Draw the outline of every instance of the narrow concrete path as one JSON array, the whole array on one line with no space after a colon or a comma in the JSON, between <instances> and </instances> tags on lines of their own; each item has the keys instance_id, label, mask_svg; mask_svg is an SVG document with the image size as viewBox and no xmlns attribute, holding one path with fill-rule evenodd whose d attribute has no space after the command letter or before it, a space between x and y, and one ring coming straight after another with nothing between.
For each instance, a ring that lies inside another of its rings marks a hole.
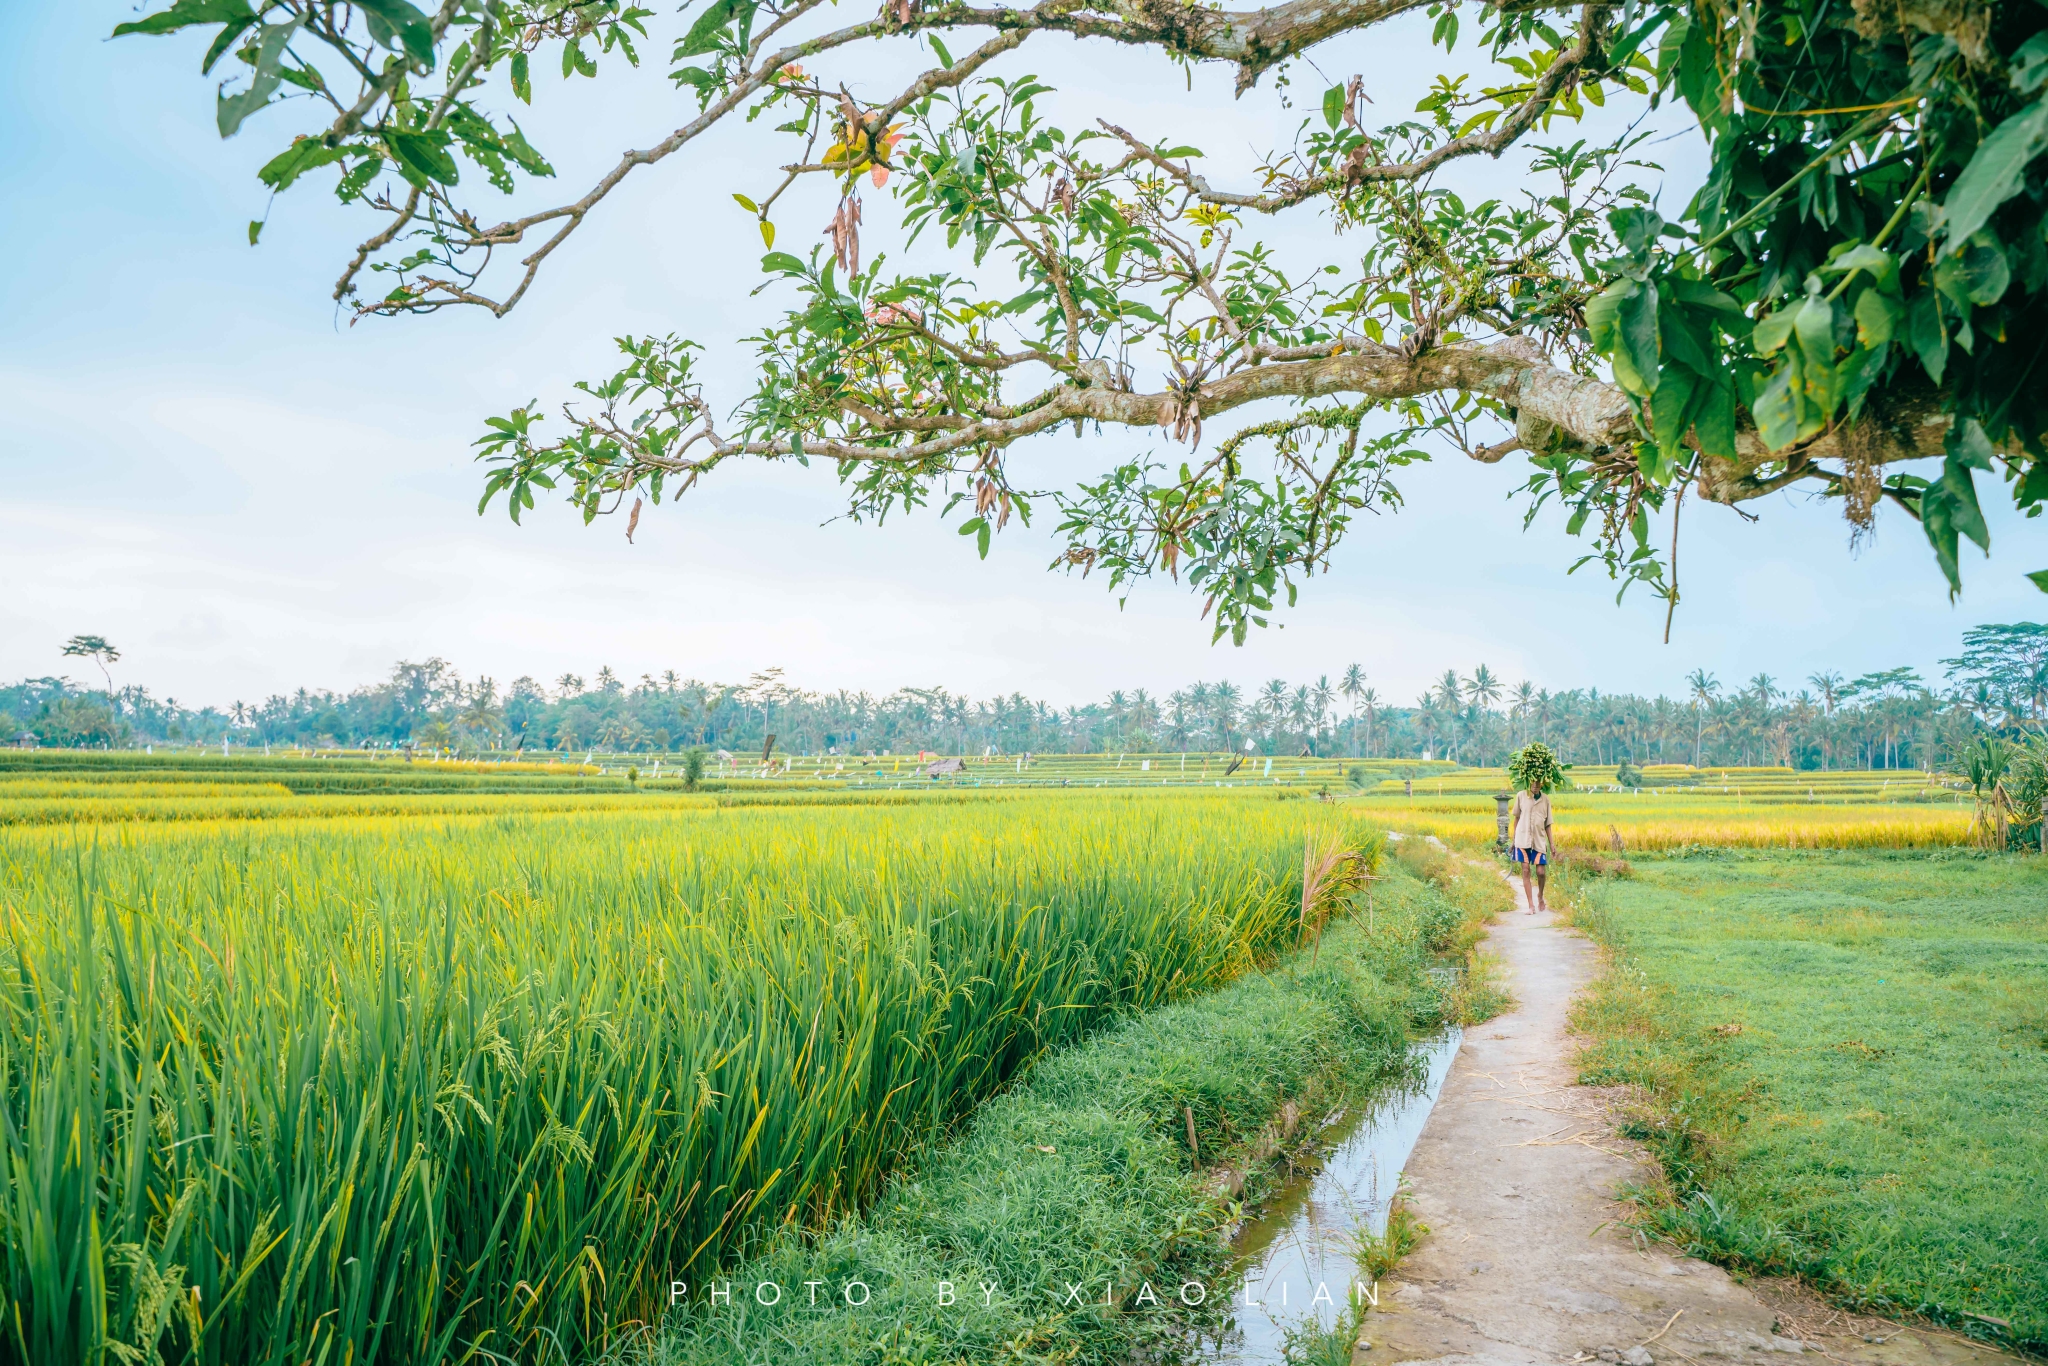
<instances>
[{"instance_id":1,"label":"narrow concrete path","mask_svg":"<svg viewBox=\"0 0 2048 1366\"><path fill-rule=\"evenodd\" d=\"M1406 1169L1411 1207L1432 1231L1381 1286L1382 1307L1369 1315L1353 1366L1429 1360L1448 1366L1514 1366L1607 1360L1638 1366L1741 1362L1784 1366L1797 1354L1875 1366L1986 1366L2015 1360L1945 1333L1835 1315L1793 1287L1745 1287L1720 1269L1632 1235L1615 1195L1623 1185L1652 1175L1641 1152L1614 1136L1609 1093L1576 1085L1566 1019L1570 1002L1598 971L1596 947L1547 913L1528 914L1516 883L1517 908L1491 929L1485 947L1500 960L1518 1005L1512 1012L1466 1031L1461 1050Z\"/></svg>"}]
</instances>

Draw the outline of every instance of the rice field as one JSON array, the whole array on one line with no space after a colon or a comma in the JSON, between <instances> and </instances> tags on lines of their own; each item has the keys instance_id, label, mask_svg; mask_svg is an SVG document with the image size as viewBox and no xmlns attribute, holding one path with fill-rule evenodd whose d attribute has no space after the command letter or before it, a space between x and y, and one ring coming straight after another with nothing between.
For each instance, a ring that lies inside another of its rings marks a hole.
<instances>
[{"instance_id":1,"label":"rice field","mask_svg":"<svg viewBox=\"0 0 2048 1366\"><path fill-rule=\"evenodd\" d=\"M142 795L124 820L0 828L0 1160L0 1360L300 1363L588 1360L658 1314L669 1279L735 1263L778 1227L824 1227L873 1198L892 1170L942 1136L1036 1057L1112 1020L1219 987L1312 932L1303 906L1304 846L1371 843L1370 828L1340 808L1261 793L1057 794L896 804L719 805L708 799L592 794L564 813L519 796L383 798L398 810L335 809L323 796L197 795L164 820ZM249 803L313 803L314 820L248 819Z\"/></svg>"},{"instance_id":2,"label":"rice field","mask_svg":"<svg viewBox=\"0 0 2048 1366\"><path fill-rule=\"evenodd\" d=\"M1229 755L1101 755L969 763L948 777L794 764L772 777L737 775L692 793L650 764L408 763L391 758L0 755L0 1273L0 1363L84 1360L298 1363L591 1360L661 1314L664 1286L761 1255L779 1230L828 1228L952 1133L1038 1057L1112 1023L1227 984L1305 939L1304 849L1373 848L1382 830L1426 831L1474 846L1492 841L1499 771L1351 760L1232 761ZM1641 791L1583 767L1555 805L1564 848L1927 847L1963 842L1967 797L1920 774L1651 769Z\"/></svg>"},{"instance_id":3,"label":"rice field","mask_svg":"<svg viewBox=\"0 0 2048 1366\"><path fill-rule=\"evenodd\" d=\"M1639 790L1616 785L1614 769L1579 768L1572 770L1573 789L1552 794L1553 821L1559 847L1566 851L1649 852L1701 847L1784 848L1939 848L1966 843L1973 809L1969 793L1915 770L1817 773L1777 769L1698 770L1650 767ZM1415 782L1412 795L1402 795L1399 782L1385 783L1353 801L1394 829L1432 834L1470 846L1492 843L1497 830L1495 794L1507 791L1507 777L1499 770L1472 769Z\"/></svg>"}]
</instances>

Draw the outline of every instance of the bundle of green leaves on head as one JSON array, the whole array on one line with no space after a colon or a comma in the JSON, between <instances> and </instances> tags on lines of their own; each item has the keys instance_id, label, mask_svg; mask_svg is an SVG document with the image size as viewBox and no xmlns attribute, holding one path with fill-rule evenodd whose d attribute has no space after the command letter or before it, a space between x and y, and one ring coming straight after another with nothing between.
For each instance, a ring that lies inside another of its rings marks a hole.
<instances>
[{"instance_id":1,"label":"bundle of green leaves on head","mask_svg":"<svg viewBox=\"0 0 2048 1366\"><path fill-rule=\"evenodd\" d=\"M476 202L476 172L497 191L528 196L554 170L509 111L534 99L543 69L573 81L640 58L655 11L612 0L163 0L117 34L209 29L204 69L236 72L216 101L221 134L259 127L281 143L260 179L278 193L319 171L370 225L334 291L358 316L404 317L462 305L506 314L622 182L690 157L706 134L765 118L789 144L785 165L731 195L759 224L765 285L751 392L712 399L700 374L698 342L674 335L621 338L624 365L555 415L530 402L488 421L484 504L502 493L514 519L552 489L591 517L681 495L730 461L829 461L858 519L939 502L985 555L994 533L1048 503L1058 514L1059 568L1102 571L1113 589L1161 572L1189 582L1217 631L1240 641L1331 559L1359 512L1399 504L1399 471L1442 450L1492 463L1520 450L1529 516L1556 499L1609 575L1678 601L1671 562L1684 494L1732 508L1792 486L1837 498L1855 536L1888 504L1921 524L1953 592L1963 539L1990 546L1979 481L2032 516L2048 498L2048 242L2048 10L2034 0L1786 0L1461 5L1452 0L1288 0L1241 12L1170 0L1045 0L1033 5L884 0L878 12L843 14L815 0L708 0L674 26L670 75L692 111L588 186L499 219ZM1050 120L1051 34L1234 69L1236 94L1339 59L1336 42L1419 9L1446 53L1476 28L1483 74L1441 76L1410 117L1372 129L1367 77L1337 83L1257 174L1225 184L1195 148L1094 116ZM1694 125L1711 153L1704 186L1671 218L1637 185L1644 129L1602 142L1574 124L1610 101ZM1062 489L1033 487L1032 438L1107 426L1151 431L1159 450ZM862 223L887 206L920 245L914 272L861 252ZM1332 248L1286 252L1257 238L1258 223L1284 213L1325 216ZM1440 178L1471 156L1507 160L1498 198L1459 196ZM927 51L921 75L877 89L875 48ZM778 223L792 224L826 246L777 250ZM701 248L657 233L649 255Z\"/></svg>"},{"instance_id":2,"label":"bundle of green leaves on head","mask_svg":"<svg viewBox=\"0 0 2048 1366\"><path fill-rule=\"evenodd\" d=\"M1539 791L1547 793L1561 786L1564 780L1563 770L1555 753L1541 741L1533 741L1511 754L1506 768L1513 787L1519 791L1527 791L1533 784Z\"/></svg>"}]
</instances>

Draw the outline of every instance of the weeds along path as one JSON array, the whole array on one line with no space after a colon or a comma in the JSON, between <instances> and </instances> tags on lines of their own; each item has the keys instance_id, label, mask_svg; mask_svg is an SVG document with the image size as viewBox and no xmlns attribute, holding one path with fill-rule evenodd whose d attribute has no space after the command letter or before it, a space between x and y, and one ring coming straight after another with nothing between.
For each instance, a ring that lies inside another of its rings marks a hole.
<instances>
[{"instance_id":1,"label":"weeds along path","mask_svg":"<svg viewBox=\"0 0 2048 1366\"><path fill-rule=\"evenodd\" d=\"M1570 1003L1599 970L1595 945L1546 914L1529 914L1517 881L1515 910L1490 929L1484 948L1499 959L1516 1006L1470 1031L1404 1173L1413 1187L1410 1205L1431 1233L1382 1284L1381 1308L1367 1317L1357 1366L1413 1361L1512 1366L1618 1359L1630 1366L1787 1362L1793 1357L1894 1366L1985 1366L2014 1359L1935 1332L1905 1331L1878 1345L1844 1333L1809 1342L1791 1336L1793 1318L1720 1269L1632 1236L1616 1196L1624 1185L1655 1180L1654 1166L1614 1136L1606 1091L1577 1085L1566 1021Z\"/></svg>"}]
</instances>

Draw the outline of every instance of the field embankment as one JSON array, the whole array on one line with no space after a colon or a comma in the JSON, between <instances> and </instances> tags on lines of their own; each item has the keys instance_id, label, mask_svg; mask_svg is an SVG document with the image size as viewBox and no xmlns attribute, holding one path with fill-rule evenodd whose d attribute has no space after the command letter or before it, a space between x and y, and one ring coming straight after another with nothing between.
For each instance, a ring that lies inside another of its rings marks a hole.
<instances>
[{"instance_id":1,"label":"field embankment","mask_svg":"<svg viewBox=\"0 0 2048 1366\"><path fill-rule=\"evenodd\" d=\"M2048 1134L2040 1119L2048 1088L2048 868L2037 858L1746 853L1709 858L1639 860L1632 879L1575 888L1575 920L1611 950L1612 969L1575 1016L1590 1041L1581 1060L1583 1081L1642 1088L1632 1131L1660 1156L1669 1187L1645 1196L1648 1224L1699 1256L1757 1272L1799 1275L1848 1305L1880 1312L1924 1316L2009 1347L2048 1352Z\"/></svg>"},{"instance_id":2,"label":"field embankment","mask_svg":"<svg viewBox=\"0 0 2048 1366\"><path fill-rule=\"evenodd\" d=\"M1300 941L1303 835L1344 817L1302 800L1109 796L875 809L745 808L573 816L30 828L0 834L0 1051L7 1186L0 1224L0 1356L29 1362L97 1360L115 1346L204 1362L446 1362L479 1351L537 1360L544 1343L577 1361L663 1311L670 1278L734 1263L774 1228L831 1227L1034 1059L1117 1019L1218 988Z\"/></svg>"}]
</instances>

